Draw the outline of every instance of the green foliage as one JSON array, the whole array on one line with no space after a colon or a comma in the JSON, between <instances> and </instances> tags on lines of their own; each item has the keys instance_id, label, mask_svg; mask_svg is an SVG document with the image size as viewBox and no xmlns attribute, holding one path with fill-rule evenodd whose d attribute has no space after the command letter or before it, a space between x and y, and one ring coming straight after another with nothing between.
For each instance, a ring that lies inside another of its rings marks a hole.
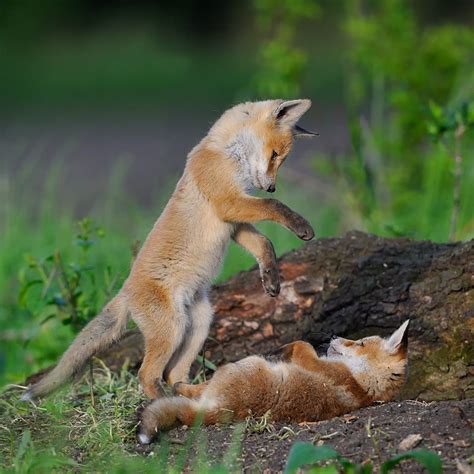
<instances>
[{"instance_id":1,"label":"green foliage","mask_svg":"<svg viewBox=\"0 0 474 474\"><path fill-rule=\"evenodd\" d=\"M341 26L346 35L346 85L345 104L349 114L349 127L353 151L352 156L318 158L318 166L326 169L331 180L335 178L340 199L338 206L343 218L341 224L347 228L357 227L384 235L399 235L443 241L449 238L467 239L474 234L474 156L473 152L474 134L470 134L474 96L472 64L474 60L474 31L465 26L444 24L432 26L421 26L410 3L404 0L347 0ZM269 37L260 47L260 68L257 75L257 90L263 97L298 95L310 51L294 47L296 29L305 21L312 20L320 14L317 2L277 2L270 0L254 0L260 27ZM462 122L462 142L452 146L456 126L458 131ZM429 135L440 138L436 144L429 140Z\"/></svg>"},{"instance_id":2,"label":"green foliage","mask_svg":"<svg viewBox=\"0 0 474 474\"><path fill-rule=\"evenodd\" d=\"M39 189L32 186L32 178L38 171L34 158L34 146L32 146L32 160L13 176L0 173L0 384L21 381L29 374L56 361L58 356L65 350L75 332L96 309L101 307L107 298L107 291L116 291L130 267L131 254L130 247L135 240L142 240L153 221L153 215L136 208L132 201L125 213L112 185L105 186L103 203L93 211L96 220L107 225L108 233L106 238L100 236L102 232L90 222L84 220L82 230L76 223L77 218L66 201L59 197L60 183L64 170L56 163L45 173L48 178ZM76 311L76 317L72 318L71 308ZM25 255L31 255L25 262ZM69 319L70 324L62 324Z\"/></svg>"},{"instance_id":3,"label":"green foliage","mask_svg":"<svg viewBox=\"0 0 474 474\"><path fill-rule=\"evenodd\" d=\"M381 474L385 474L389 472L404 460L414 460L416 461L425 467L429 474L441 474L443 471L441 459L436 453L423 449L419 449L400 454L383 463L380 470Z\"/></svg>"},{"instance_id":4,"label":"green foliage","mask_svg":"<svg viewBox=\"0 0 474 474\"><path fill-rule=\"evenodd\" d=\"M302 20L316 17L319 11L317 4L312 0L254 0L257 17L257 22L262 32L267 35L259 50L259 67L256 79L256 90L261 98L293 97L299 94L302 74L307 62L307 54L301 49L294 46L294 39L297 27Z\"/></svg>"},{"instance_id":5,"label":"green foliage","mask_svg":"<svg viewBox=\"0 0 474 474\"><path fill-rule=\"evenodd\" d=\"M432 135L447 132L461 122L470 120L473 98L471 65L474 51L474 32L467 27L446 25L421 28L408 2L400 0L384 0L377 2L349 0L345 28L349 40L346 102L349 110L349 122L353 152L352 156L333 161L332 167L346 196L347 207L356 225L376 233L445 240L449 237L467 238L473 234L472 193L474 156L472 152L472 136L466 135L459 152L466 158L457 170L448 150L428 141L427 126ZM453 113L444 114L439 106L433 104L448 104ZM459 214L454 231L452 213ZM458 187L459 199L453 198L453 190Z\"/></svg>"},{"instance_id":6,"label":"green foliage","mask_svg":"<svg viewBox=\"0 0 474 474\"><path fill-rule=\"evenodd\" d=\"M106 267L103 281L107 284L99 289L96 275L97 269L92 262L90 255L91 250L98 240L104 237L104 231L87 218L78 222L79 231L74 242L75 248L79 251L74 260L66 261L61 251L57 250L52 254L41 260L31 255L26 255L27 268L20 272L19 306L25 308L33 315L39 312L40 325L52 318L59 318L66 325L70 324L75 332L82 328L87 322L95 316L106 298L110 298L117 281L117 275L113 274L110 266Z\"/></svg>"},{"instance_id":7,"label":"green foliage","mask_svg":"<svg viewBox=\"0 0 474 474\"><path fill-rule=\"evenodd\" d=\"M201 383L206 382L209 373L213 373L217 370L217 366L203 355L200 354L196 357L196 361L199 365L199 369L193 378L192 383ZM202 352L204 353L205 348L203 346Z\"/></svg>"},{"instance_id":8,"label":"green foliage","mask_svg":"<svg viewBox=\"0 0 474 474\"><path fill-rule=\"evenodd\" d=\"M429 104L431 116L430 120L427 124L428 133L432 136L434 140L442 140L447 137L452 137L456 138L456 134L463 134L468 130L474 128L474 100L470 101L465 101L460 104L459 107L448 109L444 109L439 105L432 101Z\"/></svg>"},{"instance_id":9,"label":"green foliage","mask_svg":"<svg viewBox=\"0 0 474 474\"><path fill-rule=\"evenodd\" d=\"M452 144L452 153L454 160L454 166L453 207L451 216L450 239L453 240L456 236L459 216L461 209L461 196L463 172L463 161L461 148L462 140L467 131L474 128L474 100L470 102L465 101L456 109L448 111L444 110L433 102L430 102L431 120L428 124L428 131L435 140L440 141L449 140Z\"/></svg>"},{"instance_id":10,"label":"green foliage","mask_svg":"<svg viewBox=\"0 0 474 474\"><path fill-rule=\"evenodd\" d=\"M460 82L472 80L472 73L468 67L474 57L474 32L468 27L446 25L421 28L408 2L404 0L383 0L379 2L370 2L362 0L350 0L346 25L351 47L348 52L351 68L351 74L348 86L348 102L355 115L363 105L370 105L369 124L377 128L379 145L395 161L399 153L405 153L423 142L425 137L426 121L429 116L428 106L430 99L444 104L451 100L454 89ZM412 159L407 163L416 170L417 160ZM466 90L462 93L468 97L473 91Z\"/></svg>"},{"instance_id":11,"label":"green foliage","mask_svg":"<svg viewBox=\"0 0 474 474\"><path fill-rule=\"evenodd\" d=\"M305 466L309 466L307 472L311 473L330 474L335 474L342 472L349 474L370 474L374 471L371 463L367 462L363 464L356 464L343 457L330 447L326 446L315 446L309 443L297 442L293 446L290 452L285 470L285 474L293 474ZM383 463L380 467L380 473L385 474L392 470L400 463L405 460L415 460L425 467L429 474L442 474L442 465L441 460L436 453L423 449L419 449L398 455Z\"/></svg>"}]
</instances>

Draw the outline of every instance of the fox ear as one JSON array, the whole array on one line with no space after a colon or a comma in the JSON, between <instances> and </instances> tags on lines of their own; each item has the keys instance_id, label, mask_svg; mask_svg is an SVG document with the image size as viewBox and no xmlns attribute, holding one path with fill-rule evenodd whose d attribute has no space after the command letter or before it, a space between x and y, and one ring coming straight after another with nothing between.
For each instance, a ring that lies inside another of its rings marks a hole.
<instances>
[{"instance_id":1,"label":"fox ear","mask_svg":"<svg viewBox=\"0 0 474 474\"><path fill-rule=\"evenodd\" d=\"M388 352L392 354L396 353L401 349L406 351L408 343L408 335L407 328L410 321L407 320L387 339L385 341L385 347Z\"/></svg>"},{"instance_id":2,"label":"fox ear","mask_svg":"<svg viewBox=\"0 0 474 474\"><path fill-rule=\"evenodd\" d=\"M293 126L293 136L296 138L310 138L315 136L319 136L319 133L306 130L298 125Z\"/></svg>"},{"instance_id":3,"label":"fox ear","mask_svg":"<svg viewBox=\"0 0 474 474\"><path fill-rule=\"evenodd\" d=\"M311 101L308 99L299 99L297 100L292 100L284 101L277 106L273 112L273 115L277 123L293 128L304 113L309 109L311 105Z\"/></svg>"}]
</instances>

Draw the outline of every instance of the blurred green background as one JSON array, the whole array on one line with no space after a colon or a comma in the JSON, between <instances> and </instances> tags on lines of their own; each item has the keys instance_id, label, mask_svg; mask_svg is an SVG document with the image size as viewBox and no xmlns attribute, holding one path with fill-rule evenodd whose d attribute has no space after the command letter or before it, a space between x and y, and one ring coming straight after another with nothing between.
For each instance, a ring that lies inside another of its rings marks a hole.
<instances>
[{"instance_id":1,"label":"blurred green background","mask_svg":"<svg viewBox=\"0 0 474 474\"><path fill-rule=\"evenodd\" d=\"M318 236L335 236L354 228L385 235L444 241L474 237L474 42L472 1L324 0L173 1L126 0L4 0L0 5L0 384L20 381L28 374L55 361L77 331L120 286L129 268L132 256L158 216L184 166L186 155L224 110L240 100L310 97L314 105L301 124L320 133L320 138L297 143L281 174L277 197L310 219ZM279 254L301 244L289 232L270 223L260 226L273 241ZM225 278L255 262L232 244L220 278Z\"/></svg>"}]
</instances>

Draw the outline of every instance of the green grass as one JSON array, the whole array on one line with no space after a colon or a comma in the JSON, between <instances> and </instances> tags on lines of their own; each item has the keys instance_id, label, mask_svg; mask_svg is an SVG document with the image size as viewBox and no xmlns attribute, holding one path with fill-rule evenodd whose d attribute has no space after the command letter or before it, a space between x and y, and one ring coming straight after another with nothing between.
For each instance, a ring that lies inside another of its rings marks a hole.
<instances>
[{"instance_id":1,"label":"green grass","mask_svg":"<svg viewBox=\"0 0 474 474\"><path fill-rule=\"evenodd\" d=\"M8 390L0 395L0 472L25 473L43 473L71 471L118 473L155 472L180 473L185 465L192 465L195 472L240 472L238 458L240 451L240 441L245 425L237 425L230 446L223 451L221 459L209 459L206 449L207 441L198 427L191 428L183 444L171 443L166 434L161 436L159 445L145 453L137 450L136 435L137 420L136 411L142 401L137 378L124 367L118 374L112 373L104 366L98 366L94 371L93 391L85 376L83 381L54 394L37 406L19 402L18 391Z\"/></svg>"}]
</instances>

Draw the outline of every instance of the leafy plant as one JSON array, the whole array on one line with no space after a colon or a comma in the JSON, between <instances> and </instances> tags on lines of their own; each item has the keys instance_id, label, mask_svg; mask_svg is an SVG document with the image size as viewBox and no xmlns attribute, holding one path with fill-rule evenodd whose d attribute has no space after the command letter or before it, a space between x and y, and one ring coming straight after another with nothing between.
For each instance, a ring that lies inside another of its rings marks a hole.
<instances>
[{"instance_id":1,"label":"leafy plant","mask_svg":"<svg viewBox=\"0 0 474 474\"><path fill-rule=\"evenodd\" d=\"M42 259L30 255L26 256L27 266L20 275L19 305L33 313L40 312L40 325L52 318L60 318L64 324L72 326L73 330L77 331L96 315L100 305L106 297L110 295L117 282L117 275L113 274L111 267L107 267L105 278L107 284L105 288L98 288L97 281L96 269L90 260L90 253L93 247L105 236L103 229L96 225L89 219L84 219L78 222L78 233L74 242L77 251L74 259L66 260L62 252L58 250ZM34 296L30 293L35 289Z\"/></svg>"},{"instance_id":2,"label":"leafy plant","mask_svg":"<svg viewBox=\"0 0 474 474\"><path fill-rule=\"evenodd\" d=\"M292 474L305 466L310 466L308 472L315 473L336 474L342 472L349 474L371 474L373 471L373 465L369 462L362 464L356 464L343 457L329 446L315 446L310 443L297 442L293 446L289 454L288 460L285 469L285 474ZM381 474L386 474L401 462L405 460L415 460L424 466L430 474L442 474L442 464L440 458L436 453L423 449L411 451L395 456L381 465L380 470Z\"/></svg>"},{"instance_id":3,"label":"leafy plant","mask_svg":"<svg viewBox=\"0 0 474 474\"><path fill-rule=\"evenodd\" d=\"M461 142L467 131L474 128L474 101L468 102L464 100L459 107L450 110L444 109L433 102L430 103L431 119L428 123L428 131L436 141L448 142L447 147L452 149L450 153L453 158L455 166L454 171L453 204L450 231L450 240L453 240L456 234L457 226L461 205L461 199L462 169L463 161L461 151Z\"/></svg>"},{"instance_id":4,"label":"leafy plant","mask_svg":"<svg viewBox=\"0 0 474 474\"><path fill-rule=\"evenodd\" d=\"M202 473L220 473L241 472L241 440L246 427L244 423L235 425L229 443L217 457L209 452L206 431L202 430L199 420L183 434L182 442L178 443L164 432L152 450L144 453L137 452L136 437L136 409L143 400L137 388L138 380L125 366L120 373L111 372L105 365L94 369L94 397L90 396L89 388L84 380L76 386L77 394L56 393L42 403L41 408L24 405L13 391L6 391L0 394L0 471L16 473L83 472L132 473L179 473L186 469Z\"/></svg>"},{"instance_id":5,"label":"leafy plant","mask_svg":"<svg viewBox=\"0 0 474 474\"><path fill-rule=\"evenodd\" d=\"M470 228L472 217L469 206L472 160L474 156L464 131L466 164L457 159L456 170L445 149L433 146L429 141L426 132L427 121L433 126L432 110L429 103L446 104L445 110L461 111L454 104L471 103L473 99L472 74L468 66L473 61L474 33L468 28L448 25L421 27L407 1L385 0L374 2L359 0L347 0L347 15L344 28L348 37L346 99L353 152L351 156L341 158L333 167L346 191L349 208L360 226L377 233L444 240L453 235L453 218L450 230L451 197L455 188L454 212L463 227ZM470 236L469 229L461 235ZM461 143L457 156L461 156ZM461 174L466 183L461 183Z\"/></svg>"}]
</instances>

